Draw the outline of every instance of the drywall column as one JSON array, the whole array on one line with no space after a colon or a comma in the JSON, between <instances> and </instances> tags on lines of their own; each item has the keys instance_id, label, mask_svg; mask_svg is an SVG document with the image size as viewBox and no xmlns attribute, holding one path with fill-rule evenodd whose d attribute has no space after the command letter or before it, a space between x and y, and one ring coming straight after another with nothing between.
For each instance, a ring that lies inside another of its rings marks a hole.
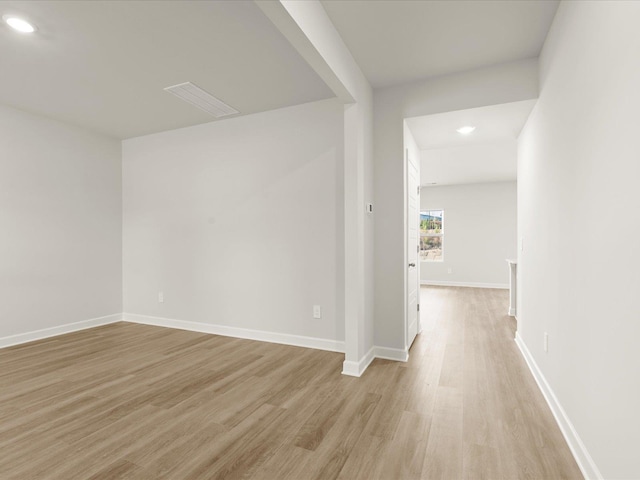
<instances>
[{"instance_id":1,"label":"drywall column","mask_svg":"<svg viewBox=\"0 0 640 480\"><path fill-rule=\"evenodd\" d=\"M260 8L345 105L344 132L345 153L344 157L345 221L345 359L342 373L359 377L373 357L373 308L366 305L373 305L373 282L366 282L365 273L368 269L373 274L373 239L371 234L365 236L365 229L373 230L372 222L365 223L365 198L370 202L373 196L372 121L372 90L368 82L327 15L320 2L316 0L303 1L281 0L277 1L255 1Z\"/></svg>"},{"instance_id":2,"label":"drywall column","mask_svg":"<svg viewBox=\"0 0 640 480\"><path fill-rule=\"evenodd\" d=\"M364 251L361 247L364 243L364 208L357 208L364 205L363 194L363 165L358 132L358 104L352 104L344 106L344 173L345 195L344 203L345 211L345 360L342 373L358 377L361 373L359 363L364 354L364 296Z\"/></svg>"}]
</instances>

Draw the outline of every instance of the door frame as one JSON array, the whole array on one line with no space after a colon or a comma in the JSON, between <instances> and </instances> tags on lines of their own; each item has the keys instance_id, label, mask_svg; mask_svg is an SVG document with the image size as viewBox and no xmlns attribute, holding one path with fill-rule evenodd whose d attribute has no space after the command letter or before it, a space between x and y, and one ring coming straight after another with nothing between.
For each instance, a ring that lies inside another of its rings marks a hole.
<instances>
[{"instance_id":1,"label":"door frame","mask_svg":"<svg viewBox=\"0 0 640 480\"><path fill-rule=\"evenodd\" d=\"M408 309L409 303L409 276L411 271L408 267L409 261L409 220L408 216L409 204L409 149L407 145L404 145L404 157L403 161L404 177L404 235L405 239L404 244L404 266L405 270L404 281L404 319L403 326L404 346L407 353L410 347L408 335L409 335L409 313ZM420 258L418 252L415 269L417 277L417 304L420 305ZM421 192L420 183L420 165L418 160L417 166L418 176L418 199L417 211L419 216L420 208L420 196ZM420 315L420 311L418 309L416 321L416 336L420 334L422 330ZM419 231L418 232L418 245L420 244Z\"/></svg>"}]
</instances>

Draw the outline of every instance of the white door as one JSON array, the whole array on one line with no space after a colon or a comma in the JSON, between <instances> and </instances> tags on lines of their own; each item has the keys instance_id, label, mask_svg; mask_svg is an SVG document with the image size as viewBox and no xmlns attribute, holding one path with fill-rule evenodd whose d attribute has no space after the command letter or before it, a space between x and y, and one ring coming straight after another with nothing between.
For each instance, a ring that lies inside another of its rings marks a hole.
<instances>
[{"instance_id":1,"label":"white door","mask_svg":"<svg viewBox=\"0 0 640 480\"><path fill-rule=\"evenodd\" d=\"M407 324L406 328L407 336L407 346L410 347L414 340L418 332L419 312L419 293L420 289L419 274L419 189L420 181L419 168L417 163L418 159L411 158L408 149L406 151L407 173L407 237L408 241L407 250L407 257L408 261L407 270Z\"/></svg>"}]
</instances>

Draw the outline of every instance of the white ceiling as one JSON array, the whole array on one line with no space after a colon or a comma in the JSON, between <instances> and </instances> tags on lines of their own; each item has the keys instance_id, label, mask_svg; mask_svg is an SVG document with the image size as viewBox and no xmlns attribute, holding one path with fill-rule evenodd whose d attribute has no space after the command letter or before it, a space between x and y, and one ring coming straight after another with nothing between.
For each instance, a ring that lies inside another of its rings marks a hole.
<instances>
[{"instance_id":1,"label":"white ceiling","mask_svg":"<svg viewBox=\"0 0 640 480\"><path fill-rule=\"evenodd\" d=\"M1 1L0 14L18 14L37 25L37 34L19 35L1 21L0 30L0 103L58 119L118 138L126 138L213 121L213 117L163 91L164 87L191 81L245 114L334 97L329 89L252 1Z\"/></svg>"},{"instance_id":2,"label":"white ceiling","mask_svg":"<svg viewBox=\"0 0 640 480\"><path fill-rule=\"evenodd\" d=\"M420 150L494 142L502 140L516 140L536 102L536 99L442 113L410 118L406 120L408 126ZM462 135L455 130L466 125L477 127L470 135Z\"/></svg>"},{"instance_id":3,"label":"white ceiling","mask_svg":"<svg viewBox=\"0 0 640 480\"><path fill-rule=\"evenodd\" d=\"M421 185L428 187L435 183L439 186L448 185L510 181L516 180L517 166L517 142L513 140L504 140L496 143L470 146L461 146L421 151Z\"/></svg>"},{"instance_id":4,"label":"white ceiling","mask_svg":"<svg viewBox=\"0 0 640 480\"><path fill-rule=\"evenodd\" d=\"M467 1L361 0L338 1L334 0L322 0L323 6L366 76L375 88L409 82L428 77L463 71L485 66L538 56L559 3L557 0L520 0L503 1L471 0Z\"/></svg>"},{"instance_id":5,"label":"white ceiling","mask_svg":"<svg viewBox=\"0 0 640 480\"><path fill-rule=\"evenodd\" d=\"M433 183L445 185L516 180L517 154L517 139L536 101L535 99L517 102L443 113L407 119L406 122L421 152L421 185L428 186ZM476 130L468 135L462 135L455 130L466 125L475 126Z\"/></svg>"}]
</instances>

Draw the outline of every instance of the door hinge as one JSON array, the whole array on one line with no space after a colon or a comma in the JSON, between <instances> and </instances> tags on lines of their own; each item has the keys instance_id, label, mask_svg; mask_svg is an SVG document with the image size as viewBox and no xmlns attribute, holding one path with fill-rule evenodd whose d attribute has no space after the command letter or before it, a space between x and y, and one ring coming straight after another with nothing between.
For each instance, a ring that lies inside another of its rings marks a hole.
<instances>
[{"instance_id":1,"label":"door hinge","mask_svg":"<svg viewBox=\"0 0 640 480\"><path fill-rule=\"evenodd\" d=\"M417 311L420 311L420 305L418 302L417 307Z\"/></svg>"},{"instance_id":2,"label":"door hinge","mask_svg":"<svg viewBox=\"0 0 640 480\"><path fill-rule=\"evenodd\" d=\"M417 247L417 253L421 252L420 251L420 245L415 246Z\"/></svg>"},{"instance_id":3,"label":"door hinge","mask_svg":"<svg viewBox=\"0 0 640 480\"><path fill-rule=\"evenodd\" d=\"M421 194L420 193L420 186L417 186L417 195Z\"/></svg>"}]
</instances>

